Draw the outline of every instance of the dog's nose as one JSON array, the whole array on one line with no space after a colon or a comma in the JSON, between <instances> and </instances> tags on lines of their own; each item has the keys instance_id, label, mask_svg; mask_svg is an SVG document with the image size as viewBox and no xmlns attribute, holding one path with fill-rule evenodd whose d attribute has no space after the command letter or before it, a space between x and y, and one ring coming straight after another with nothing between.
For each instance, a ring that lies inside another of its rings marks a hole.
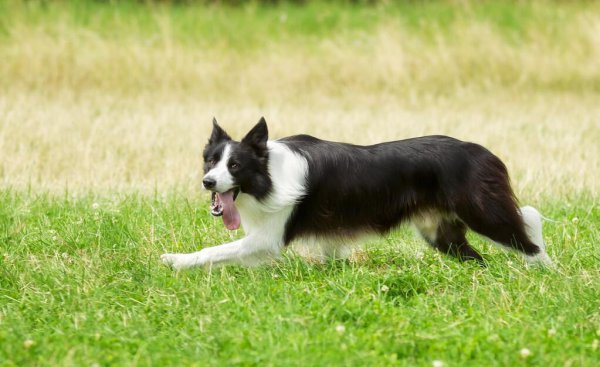
<instances>
[{"instance_id":1,"label":"dog's nose","mask_svg":"<svg viewBox=\"0 0 600 367\"><path fill-rule=\"evenodd\" d=\"M204 178L203 181L202 181L205 188L208 189L214 188L216 184L216 180L211 178Z\"/></svg>"}]
</instances>

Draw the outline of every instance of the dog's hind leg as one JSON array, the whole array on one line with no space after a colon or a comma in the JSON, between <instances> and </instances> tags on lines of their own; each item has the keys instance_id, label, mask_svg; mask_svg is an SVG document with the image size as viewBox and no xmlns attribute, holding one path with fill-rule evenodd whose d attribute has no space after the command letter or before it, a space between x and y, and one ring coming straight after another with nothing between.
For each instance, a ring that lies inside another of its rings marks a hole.
<instances>
[{"instance_id":1,"label":"dog's hind leg","mask_svg":"<svg viewBox=\"0 0 600 367\"><path fill-rule=\"evenodd\" d=\"M437 216L426 216L413 221L423 238L433 247L443 253L451 255L457 258L461 261L474 260L478 261L481 265L485 265L484 261L480 254L470 246L465 236L467 228L460 220L445 218Z\"/></svg>"}]
</instances>

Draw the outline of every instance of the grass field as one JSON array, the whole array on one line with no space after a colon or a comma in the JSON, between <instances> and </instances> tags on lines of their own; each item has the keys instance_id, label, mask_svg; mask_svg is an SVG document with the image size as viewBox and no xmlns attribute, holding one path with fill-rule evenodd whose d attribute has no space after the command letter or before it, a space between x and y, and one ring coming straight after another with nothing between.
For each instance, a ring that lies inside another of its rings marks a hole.
<instances>
[{"instance_id":1,"label":"grass field","mask_svg":"<svg viewBox=\"0 0 600 367\"><path fill-rule=\"evenodd\" d=\"M479 366L486 365L595 366L600 364L600 211L598 207L600 154L600 2L413 2L367 6L312 3L305 5L153 5L130 2L25 2L9 0L0 3L0 365L334 365ZM487 269L455 262L428 249L410 229L404 228L372 243L355 260L314 264L291 254L272 266L250 269L232 267L206 272L199 270L176 273L158 263L160 253L193 251L240 237L209 215L207 194L198 191L201 149L209 133L213 115L237 138L265 115L273 138L298 133L365 144L432 133L446 134L484 144L507 162L520 201L538 207L546 217L545 236L550 256L559 264L556 271L526 267L520 257L497 249L475 235L470 238L490 262Z\"/></svg>"},{"instance_id":2,"label":"grass field","mask_svg":"<svg viewBox=\"0 0 600 367\"><path fill-rule=\"evenodd\" d=\"M101 198L4 193L0 198L0 232L3 254L0 270L0 363L4 365L317 365L429 365L440 359L448 366L481 365L544 365L597 366L600 328L600 272L597 245L600 238L598 209L590 206L590 198L544 203L542 210L560 222L546 224L546 240L551 255L559 264L559 271L526 268L521 258L472 239L489 261L488 269L459 263L430 251L410 231L402 230L371 246L361 261L312 264L290 255L274 266L253 269L227 268L207 274L200 270L176 273L158 264L157 256L165 250L194 251L200 247L230 240L230 235L207 213L206 202L181 196L114 195ZM524 347L532 353L526 359L520 355Z\"/></svg>"}]
</instances>

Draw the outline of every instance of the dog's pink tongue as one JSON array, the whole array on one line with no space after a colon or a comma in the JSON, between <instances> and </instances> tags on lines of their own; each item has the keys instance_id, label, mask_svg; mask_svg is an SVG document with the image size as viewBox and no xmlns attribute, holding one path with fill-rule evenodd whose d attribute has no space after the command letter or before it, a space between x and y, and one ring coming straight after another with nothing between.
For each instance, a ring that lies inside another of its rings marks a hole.
<instances>
[{"instance_id":1,"label":"dog's pink tongue","mask_svg":"<svg viewBox=\"0 0 600 367\"><path fill-rule=\"evenodd\" d=\"M238 229L241 221L239 212L235 206L234 201L234 190L231 190L224 193L218 194L220 198L223 208L223 220L225 225L227 229L232 230Z\"/></svg>"}]
</instances>

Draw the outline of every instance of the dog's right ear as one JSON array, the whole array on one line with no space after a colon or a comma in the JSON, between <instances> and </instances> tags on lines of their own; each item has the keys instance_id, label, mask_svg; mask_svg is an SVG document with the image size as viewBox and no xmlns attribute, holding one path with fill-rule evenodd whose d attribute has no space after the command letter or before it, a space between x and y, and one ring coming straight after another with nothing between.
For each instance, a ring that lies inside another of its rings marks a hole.
<instances>
[{"instance_id":1,"label":"dog's right ear","mask_svg":"<svg viewBox=\"0 0 600 367\"><path fill-rule=\"evenodd\" d=\"M217 143L218 142L225 140L231 140L231 138L218 124L216 118L213 118L213 129L211 135L209 139L209 144Z\"/></svg>"}]
</instances>

